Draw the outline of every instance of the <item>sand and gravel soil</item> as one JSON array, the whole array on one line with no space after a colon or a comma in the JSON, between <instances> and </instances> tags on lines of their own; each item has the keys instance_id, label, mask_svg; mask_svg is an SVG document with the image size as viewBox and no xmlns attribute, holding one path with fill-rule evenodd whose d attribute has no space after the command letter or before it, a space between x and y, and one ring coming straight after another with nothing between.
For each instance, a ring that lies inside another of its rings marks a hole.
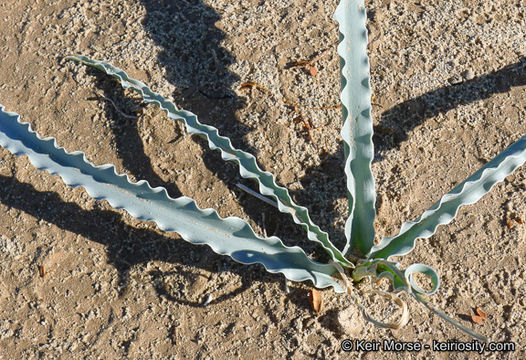
<instances>
[{"instance_id":1,"label":"sand and gravel soil","mask_svg":"<svg viewBox=\"0 0 526 360\"><path fill-rule=\"evenodd\" d=\"M226 163L201 139L182 135L181 129L154 106L145 106L137 97L98 72L65 60L66 55L79 53L113 63L230 137L235 146L256 154L261 167L276 174L278 182L290 189L295 201L309 208L312 218L341 247L347 204L342 160L341 111L338 106L340 85L339 62L335 48L339 35L333 16L337 1L295 0L116 0L112 1L38 0L4 0L0 2L0 103L21 115L41 136L52 136L69 151L80 150L95 164L114 163L120 172L168 189L170 196L191 196L201 208L214 207L221 216L238 216L248 221L259 234L277 235L287 244L301 245L314 259L328 260L289 217L238 189L237 182L256 188L238 175L235 164ZM112 209L107 202L92 200L82 188L69 189L58 177L34 169L26 157L16 157L0 148L0 359L371 359L375 358L460 359L480 357L475 352L440 352L429 349L413 352L343 352L340 346L343 339L410 342L432 346L433 341L472 341L468 337L402 293L413 317L401 330L380 329L361 319L350 297L323 290L323 311L318 315L311 309L308 298L311 283L284 283L283 277L266 273L262 266L245 266L213 253L208 247L189 245L176 234L160 232L153 223L135 220L126 212ZM526 132L526 2L522 0L390 0L369 0L367 5L373 100L375 158L372 167L377 185L377 238L395 234L404 221L414 219L457 184ZM515 352L485 352L485 358L526 358L526 167L521 167L476 204L462 208L456 219L427 240L419 240L415 251L400 260L404 267L418 261L432 266L441 276L441 289L429 300L433 305L494 341L514 342ZM357 297L377 319L392 320L398 310L393 304L356 286ZM288 65L321 54L314 77L307 69ZM480 326L470 320L477 306L488 315ZM240 86L250 80L260 86Z\"/></svg>"}]
</instances>

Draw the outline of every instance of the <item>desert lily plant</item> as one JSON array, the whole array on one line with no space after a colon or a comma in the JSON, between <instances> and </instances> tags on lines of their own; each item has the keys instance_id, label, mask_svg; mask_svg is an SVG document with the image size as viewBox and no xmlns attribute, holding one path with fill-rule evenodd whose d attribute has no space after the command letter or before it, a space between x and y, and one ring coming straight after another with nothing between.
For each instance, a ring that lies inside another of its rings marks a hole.
<instances>
[{"instance_id":1,"label":"desert lily plant","mask_svg":"<svg viewBox=\"0 0 526 360\"><path fill-rule=\"evenodd\" d=\"M331 243L327 234L311 221L307 209L295 203L286 188L279 186L271 173L261 170L254 156L233 147L229 139L219 135L216 128L201 123L193 113L179 108L166 98L152 91L142 82L132 79L123 71L107 63L79 55L66 58L95 68L113 77L125 88L136 92L148 103L154 103L167 113L169 118L183 123L188 133L205 137L211 150L220 150L223 160L237 162L241 177L256 180L261 194L275 198L279 211L291 215L294 221L305 229L309 240L319 243L332 259L326 264L311 260L301 248L285 246L280 239L274 236L266 238L258 236L246 221L235 217L221 218L214 209L200 209L192 198L183 196L173 199L163 187L152 188L146 181L133 182L125 175L117 174L114 165L96 166L90 163L82 152L69 152L58 146L54 138L42 138L32 130L29 124L21 122L17 113L7 112L0 104L0 144L16 155L26 154L35 167L61 176L64 182L72 187L81 186L95 199L105 199L116 209L124 209L137 219L154 221L163 231L179 233L182 238L194 244L208 244L217 254L228 255L238 262L245 264L261 263L269 272L283 274L287 279L298 282L309 280L318 288L332 287L338 293L352 292L347 277L357 281L369 277L374 279L389 278L393 292L380 294L392 298L402 309L402 315L396 323L385 324L374 320L362 309L366 318L379 326L397 328L408 321L407 305L396 296L397 292L406 291L432 311L474 337L486 341L483 336L477 334L428 304L423 296L435 293L439 286L439 277L433 269L423 264L414 264L404 269L390 257L408 254L414 248L416 239L428 238L434 234L438 226L449 223L456 215L460 206L475 203L494 186L526 161L526 135L517 141L444 196L416 220L404 223L397 235L383 238L377 245L374 241L375 188L371 165L373 158L373 122L371 116L371 93L367 49L366 13L363 0L341 0L335 14L340 33L338 52L341 62L343 125L341 133L344 142L345 168L349 204L348 217L345 227L346 244L341 250ZM432 289L426 292L417 285L413 278L414 273L423 273L431 279Z\"/></svg>"}]
</instances>

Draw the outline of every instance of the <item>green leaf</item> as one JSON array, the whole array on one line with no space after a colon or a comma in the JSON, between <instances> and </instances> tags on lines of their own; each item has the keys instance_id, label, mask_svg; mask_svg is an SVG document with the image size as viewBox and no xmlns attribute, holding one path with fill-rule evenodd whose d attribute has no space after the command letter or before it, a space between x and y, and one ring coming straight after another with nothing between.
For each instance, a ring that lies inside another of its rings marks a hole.
<instances>
[{"instance_id":1,"label":"green leaf","mask_svg":"<svg viewBox=\"0 0 526 360\"><path fill-rule=\"evenodd\" d=\"M438 226L449 223L456 215L460 206L472 204L476 202L486 194L496 184L501 181L526 161L526 136L523 137L510 146L443 197L428 210L423 213L417 220L403 224L398 235L383 238L379 244L373 247L368 255L368 259L387 259L392 256L405 255L414 249L416 238L428 238L434 234Z\"/></svg>"},{"instance_id":2,"label":"green leaf","mask_svg":"<svg viewBox=\"0 0 526 360\"><path fill-rule=\"evenodd\" d=\"M283 273L285 277L293 281L311 280L317 288L333 286L338 293L345 291L331 275L337 270L333 265L317 263L309 259L300 247L287 247L276 237L264 238L258 237L248 223L237 217L221 218L214 209L199 209L193 199L183 196L173 200L164 188L160 187L153 188L144 180L134 183L125 175L117 174L113 165L96 166L88 162L82 152L69 152L57 146L55 138L43 139L33 131L28 123L20 123L18 114L4 111L4 107L0 105L0 145L17 155L27 155L34 167L59 175L67 185L84 187L89 195L96 199L106 199L114 208L126 210L137 219L153 221L164 231L179 233L182 238L194 244L208 244L217 254L228 255L238 262L245 264L261 263L271 273Z\"/></svg>"},{"instance_id":3,"label":"green leaf","mask_svg":"<svg viewBox=\"0 0 526 360\"><path fill-rule=\"evenodd\" d=\"M228 138L219 135L217 128L199 123L196 115L188 111L177 108L175 104L159 94L152 91L143 83L128 76L124 71L105 62L91 59L81 55L67 57L67 59L79 62L97 69L115 78L126 89L131 89L141 95L145 102L157 104L162 110L166 111L170 119L180 121L184 123L189 134L196 134L206 138L211 150L219 149L223 159L229 161L236 161L239 166L239 172L242 177L257 180L261 194L274 197L277 201L279 210L284 213L291 214L295 222L302 225L307 231L307 238L318 243L326 250L333 260L338 262L345 266L352 265L330 241L327 234L311 221L307 209L294 203L287 189L276 184L274 177L271 173L261 170L257 164L256 159L253 155L234 148Z\"/></svg>"},{"instance_id":4,"label":"green leaf","mask_svg":"<svg viewBox=\"0 0 526 360\"><path fill-rule=\"evenodd\" d=\"M415 292L426 295L432 295L437 291L440 285L439 277L435 270L428 266L423 264L413 264L403 271L399 267L399 263L380 259L372 259L374 260L364 261L353 270L352 275L354 281L359 281L366 277L371 276L377 279L388 278L391 282L393 287L393 291L396 292L404 290L410 293ZM421 273L429 277L432 283L432 289L428 292L423 290L413 281L412 276L416 273Z\"/></svg>"},{"instance_id":5,"label":"green leaf","mask_svg":"<svg viewBox=\"0 0 526 360\"><path fill-rule=\"evenodd\" d=\"M345 158L345 173L347 177L347 182L349 205L349 215L345 228L347 243L343 251L344 254L354 250L363 255L367 254L374 244L375 188L371 165L374 155L374 149L372 140L373 132L373 121L371 115L371 94L369 70L369 59L367 55L367 42L366 13L363 0L342 0L336 10L334 18L339 23L340 41L338 48L338 53L340 57L342 85L341 98L343 109L344 124L341 133L344 142Z\"/></svg>"}]
</instances>

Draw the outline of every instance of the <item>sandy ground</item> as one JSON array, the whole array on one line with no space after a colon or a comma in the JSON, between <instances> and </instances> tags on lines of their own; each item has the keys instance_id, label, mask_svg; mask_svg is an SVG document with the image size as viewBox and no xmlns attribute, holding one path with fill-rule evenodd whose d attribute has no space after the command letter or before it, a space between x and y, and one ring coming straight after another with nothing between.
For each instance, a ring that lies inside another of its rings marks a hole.
<instances>
[{"instance_id":1,"label":"sandy ground","mask_svg":"<svg viewBox=\"0 0 526 360\"><path fill-rule=\"evenodd\" d=\"M235 184L241 180L234 164L225 164L200 138L182 137L179 128L154 106L146 106L103 75L63 59L67 55L80 53L115 64L216 127L238 147L257 154L260 164L291 190L297 202L308 207L315 222L329 232L334 242L341 246L346 207L340 128L341 110L301 110L317 129L307 132L282 99L313 108L339 104L339 64L334 45L338 39L337 24L331 19L337 3L311 0L216 0L146 0L84 1L3 0L0 5L0 103L17 112L43 136L54 136L69 151L82 150L94 164L114 163L119 171L168 189L172 196L188 195L202 207L215 207L222 216L236 215L249 221L258 232L278 235L288 244L300 244L316 259L327 260L319 249L305 241L304 232L288 217L240 191ZM17 158L0 148L0 359L199 359L432 358L476 358L475 353L421 351L416 353L370 352L345 353L340 347L342 339L415 341L428 346L434 341L472 340L405 296L413 315L408 325L401 330L384 330L352 319L351 299L323 290L324 310L317 316L308 303L309 283L290 285L287 293L282 277L266 273L262 266L244 266L213 253L209 248L189 245L174 234L163 234L151 223L141 222L90 197L81 189L67 188L57 176L35 170L25 157ZM396 233L403 221L414 219L462 180L526 132L526 2L522 0L407 1L367 0L375 127L375 158L373 169L377 185L377 237ZM486 352L487 358L526 358L526 267L526 168L522 167L475 205L463 208L455 221L418 245L414 252L401 260L404 265L420 261L437 269L443 285L430 302L494 341L513 341L517 349L512 353ZM393 313L389 304L363 293L361 299L379 319ZM316 64L317 77L299 68L287 69L287 64L313 56L329 49ZM478 306L489 316L482 326L473 324L470 318ZM257 89L241 90L240 83L254 81L268 89L271 96ZM137 120L126 119L120 112L139 115Z\"/></svg>"}]
</instances>

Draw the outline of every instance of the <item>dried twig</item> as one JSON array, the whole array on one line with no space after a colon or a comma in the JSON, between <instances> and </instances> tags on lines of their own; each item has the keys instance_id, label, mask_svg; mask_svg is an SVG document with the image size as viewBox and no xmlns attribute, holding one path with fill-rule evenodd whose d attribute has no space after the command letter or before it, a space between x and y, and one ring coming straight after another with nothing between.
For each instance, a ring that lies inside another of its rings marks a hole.
<instances>
[{"instance_id":1,"label":"dried twig","mask_svg":"<svg viewBox=\"0 0 526 360\"><path fill-rule=\"evenodd\" d=\"M246 186L238 182L236 185L237 187L251 195L258 198L266 203L278 208L278 206L277 202L273 201L262 195L258 193Z\"/></svg>"},{"instance_id":2,"label":"dried twig","mask_svg":"<svg viewBox=\"0 0 526 360\"><path fill-rule=\"evenodd\" d=\"M95 92L93 92L97 99L101 100L105 100L109 102L119 114L125 118L130 119L134 119L134 120L138 119L138 116L132 115L127 114L118 108L114 101L110 99Z\"/></svg>"},{"instance_id":3,"label":"dried twig","mask_svg":"<svg viewBox=\"0 0 526 360\"><path fill-rule=\"evenodd\" d=\"M316 62L322 57L326 54L327 54L331 47L330 47L322 51L321 52L313 58L309 60L301 60L297 61L287 64L286 68L288 69L298 67L304 67L312 76L316 76L318 72L314 65L315 61Z\"/></svg>"}]
</instances>

